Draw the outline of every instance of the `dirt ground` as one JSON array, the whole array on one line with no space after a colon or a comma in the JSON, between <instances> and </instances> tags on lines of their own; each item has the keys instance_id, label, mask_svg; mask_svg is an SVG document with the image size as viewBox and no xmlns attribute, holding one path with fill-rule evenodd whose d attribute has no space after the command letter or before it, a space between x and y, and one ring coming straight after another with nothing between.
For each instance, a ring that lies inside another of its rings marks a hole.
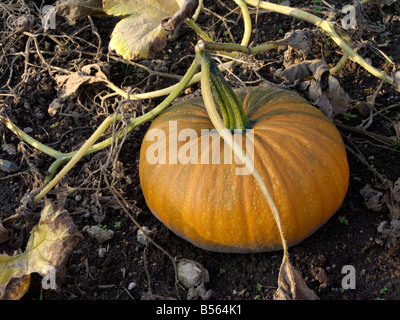
<instances>
[{"instance_id":1,"label":"dirt ground","mask_svg":"<svg viewBox=\"0 0 400 320\"><path fill-rule=\"evenodd\" d=\"M41 276L34 274L24 300L136 300L148 298L187 299L188 289L175 284L174 260L189 259L201 264L208 270L210 281L204 285L206 290L212 290L211 299L232 300L254 300L271 299L276 287L283 252L248 254L225 254L210 252L197 248L172 233L151 214L145 203L138 179L138 163L141 140L150 124L146 123L129 134L123 143L88 156L78 163L48 197L68 210L84 238L69 260L61 289L57 291L41 289ZM351 176L348 192L341 208L325 225L304 241L289 250L293 265L302 275L307 285L323 300L400 300L400 267L398 229L390 233L381 232L382 222L395 220L386 202L387 184L400 178L399 144L400 94L393 87L370 74L354 62L348 61L335 76L351 99L348 113L335 117L334 121L342 135L347 148ZM173 75L183 75L193 58L198 36L187 25L182 25L176 35L154 59L137 62L163 74L152 74L137 66L130 65L108 50L109 36L119 19L111 17L90 17L69 25L62 16L57 18L57 28L44 35L32 1L4 1L0 8L0 111L41 143L63 152L77 150L107 115L113 113L123 99L104 85L84 86L77 97L64 102L53 117L48 112L49 105L60 92L54 77L63 70L78 71L82 66L94 63L106 63L110 66L109 80L119 87L137 92L148 92L169 86L177 82ZM42 186L45 174L54 159L25 144L6 128L0 126L1 142L0 158L11 161L21 167L14 173L0 172L0 220L14 214L24 194ZM366 15L374 26L385 27L381 32L353 30L349 32L361 56L369 59L375 67L390 74L395 67L388 59L400 64L400 14L397 4L381 7L373 1L364 7ZM200 14L198 24L218 41L240 41L243 29L233 1L205 1L206 10ZM282 80L272 74L283 66L283 51L272 50L248 60L234 69L235 76L227 76L233 86L241 85L236 77L248 85L271 83L282 84ZM281 39L288 31L315 27L305 22L275 13L252 14L253 23L252 46L268 41ZM322 59L332 67L341 57L341 50L321 32L315 37L313 49L305 59ZM148 100L124 102L123 109L126 115L139 115L150 110L162 101L161 97ZM113 239L101 244L84 231L85 227L96 225L115 231ZM382 193L379 211L367 206L360 190L367 186ZM12 28L10 19L28 12L35 16L35 23L20 29ZM292 1L291 6L311 10L316 6L315 14L323 14L327 6L320 1ZM154 231L151 236L157 245L144 246L137 239L138 224ZM349 265L355 268L356 289L343 289L341 280L348 274L341 269ZM38 215L23 220L18 230L22 244L27 241L32 224ZM362 108L369 97L376 95L372 116ZM183 95L199 95L199 84L193 84ZM130 206L124 211L109 186ZM353 1L326 1L339 9ZM104 136L112 135L109 129ZM363 130L369 119L368 129Z\"/></svg>"}]
</instances>

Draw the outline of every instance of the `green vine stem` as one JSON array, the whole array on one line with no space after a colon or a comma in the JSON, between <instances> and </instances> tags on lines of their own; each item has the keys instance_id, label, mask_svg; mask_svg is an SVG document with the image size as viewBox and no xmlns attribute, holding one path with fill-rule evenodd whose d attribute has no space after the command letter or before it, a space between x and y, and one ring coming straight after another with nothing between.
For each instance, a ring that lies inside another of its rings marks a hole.
<instances>
[{"instance_id":1,"label":"green vine stem","mask_svg":"<svg viewBox=\"0 0 400 320\"><path fill-rule=\"evenodd\" d=\"M108 117L107 117L99 127L78 151L67 154L63 154L57 158L56 162L51 166L49 170L57 170L62 163L69 161L66 165L41 191L34 199L34 203L39 202L72 168L83 156L100 150L112 144L113 138L109 138L95 145L93 145L101 136L104 132L115 120L120 120L122 115L113 115ZM139 125L152 119L165 109L172 103L188 84L198 69L198 65L197 58L195 58L188 70L179 83L179 85L154 109L139 117L130 119L128 122L128 126L126 130L129 132ZM117 134L118 137L122 137L125 131ZM54 175L54 172L50 172L51 175Z\"/></svg>"},{"instance_id":2,"label":"green vine stem","mask_svg":"<svg viewBox=\"0 0 400 320\"><path fill-rule=\"evenodd\" d=\"M222 43L216 42L208 41L204 43L207 50L212 50L219 51L217 50L233 51L242 53L248 55L258 54L263 53L269 50L278 48L280 46L287 46L283 44L280 44L280 41L269 42L255 47L251 47L243 45L230 43Z\"/></svg>"},{"instance_id":3,"label":"green vine stem","mask_svg":"<svg viewBox=\"0 0 400 320\"><path fill-rule=\"evenodd\" d=\"M244 33L242 38L241 45L247 46L251 38L252 26L250 15L247 5L243 0L234 0L236 4L240 7L243 16L244 28Z\"/></svg>"},{"instance_id":4,"label":"green vine stem","mask_svg":"<svg viewBox=\"0 0 400 320\"><path fill-rule=\"evenodd\" d=\"M320 28L327 33L338 46L342 48L349 57L364 68L369 72L375 76L393 85L393 78L387 75L383 72L377 69L371 65L367 62L352 49L336 32L334 27L332 23L316 16L296 8L293 8L272 3L258 0L242 0L247 4L255 7L259 7L266 10L275 12L287 15L306 21L315 25Z\"/></svg>"},{"instance_id":5,"label":"green vine stem","mask_svg":"<svg viewBox=\"0 0 400 320\"><path fill-rule=\"evenodd\" d=\"M21 139L35 148L48 155L54 158L59 158L63 156L63 153L62 153L51 148L43 144L30 136L21 129L14 124L8 119L2 116L0 116L0 122L13 132L13 133L21 138Z\"/></svg>"},{"instance_id":6,"label":"green vine stem","mask_svg":"<svg viewBox=\"0 0 400 320\"><path fill-rule=\"evenodd\" d=\"M349 55L345 52L344 51L343 55L339 61L334 67L330 69L330 74L333 75L337 73L345 64L347 61L349 57ZM349 45L351 44L351 40L349 36L346 33L339 29L336 29L337 34L341 37L342 37L345 42Z\"/></svg>"},{"instance_id":7,"label":"green vine stem","mask_svg":"<svg viewBox=\"0 0 400 320\"><path fill-rule=\"evenodd\" d=\"M94 143L114 121L118 117L115 115L106 118L102 123L92 135L74 155L64 168L46 185L34 199L34 203L36 203L42 199L72 168L86 153L87 151Z\"/></svg>"},{"instance_id":8,"label":"green vine stem","mask_svg":"<svg viewBox=\"0 0 400 320\"><path fill-rule=\"evenodd\" d=\"M220 107L224 107L230 115L231 122L229 127L225 126L232 131L236 129L240 130L244 130L250 127L251 123L244 111L243 106L241 102L216 66L215 62L211 58L206 50L203 50L198 53L201 55L202 59L207 60L210 65L210 78L212 86L215 87L214 93L216 97L219 102ZM198 46L205 47L203 43L200 42Z\"/></svg>"},{"instance_id":9,"label":"green vine stem","mask_svg":"<svg viewBox=\"0 0 400 320\"><path fill-rule=\"evenodd\" d=\"M281 270L286 262L290 265L287 243L284 234L279 214L274 201L262 178L255 167L251 159L247 156L243 150L236 142L233 138L231 133L225 126L219 115L214 102L210 84L210 63L205 59L200 59L201 63L201 87L203 100L210 118L214 126L227 144L233 151L236 156L246 165L246 167L253 176L264 195L270 208L280 234L284 254ZM205 46L201 42L197 45L196 50L201 58L201 52L205 50ZM295 284L294 276L291 268L289 268L289 275L291 283Z\"/></svg>"},{"instance_id":10,"label":"green vine stem","mask_svg":"<svg viewBox=\"0 0 400 320\"><path fill-rule=\"evenodd\" d=\"M192 19L194 22L197 21L197 20L202 9L203 4L203 0L199 0L197 9L196 10L192 18Z\"/></svg>"}]
</instances>

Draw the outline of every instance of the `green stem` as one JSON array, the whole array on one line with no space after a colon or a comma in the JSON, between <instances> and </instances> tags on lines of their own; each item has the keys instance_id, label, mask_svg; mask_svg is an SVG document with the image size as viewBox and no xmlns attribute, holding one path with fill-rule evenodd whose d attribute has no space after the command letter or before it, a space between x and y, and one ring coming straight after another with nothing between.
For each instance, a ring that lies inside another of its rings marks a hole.
<instances>
[{"instance_id":1,"label":"green stem","mask_svg":"<svg viewBox=\"0 0 400 320\"><path fill-rule=\"evenodd\" d=\"M345 52L344 51L343 55L339 61L334 67L330 69L330 74L333 75L339 71L345 64L349 57L349 55ZM336 29L336 33L341 37L343 38L346 43L350 45L351 44L351 40L349 36L346 33L339 29Z\"/></svg>"},{"instance_id":2,"label":"green stem","mask_svg":"<svg viewBox=\"0 0 400 320\"><path fill-rule=\"evenodd\" d=\"M9 120L1 116L0 117L0 122L1 122L16 135L18 136L27 143L29 144L35 148L48 155L55 158L61 157L64 154L51 148L43 144L30 136L14 124Z\"/></svg>"},{"instance_id":3,"label":"green stem","mask_svg":"<svg viewBox=\"0 0 400 320\"><path fill-rule=\"evenodd\" d=\"M197 21L199 15L201 11L203 4L203 0L199 0L199 3L197 8L192 18L192 19L194 22Z\"/></svg>"},{"instance_id":4,"label":"green stem","mask_svg":"<svg viewBox=\"0 0 400 320\"><path fill-rule=\"evenodd\" d=\"M215 63L211 58L209 54L205 49L205 43L200 40L197 46L198 48L202 48L201 50L197 49L200 57L210 65L210 78L213 89L220 108L224 117L225 114L224 122L225 126L232 131L235 129L244 130L250 126L251 122L246 115L241 102L225 79Z\"/></svg>"},{"instance_id":5,"label":"green stem","mask_svg":"<svg viewBox=\"0 0 400 320\"><path fill-rule=\"evenodd\" d=\"M55 171L65 162L69 160L65 167L56 175L34 199L35 204L39 201L58 183L60 179L66 175L69 171L83 156L100 150L112 144L113 138L109 138L95 145L93 145L110 125L116 120L121 120L121 115L114 115L105 119L99 127L78 151L65 154L61 154L49 169L50 177L54 176ZM137 126L152 119L168 107L185 88L195 74L198 68L197 57L192 63L188 70L179 83L179 85L155 108L149 112L139 117L130 119L128 122L127 132L132 131ZM117 133L117 138L122 138L126 131Z\"/></svg>"},{"instance_id":6,"label":"green stem","mask_svg":"<svg viewBox=\"0 0 400 320\"><path fill-rule=\"evenodd\" d=\"M101 125L97 129L94 133L84 144L79 150L71 159L63 169L46 185L34 199L34 203L36 203L42 199L73 167L85 154L86 152L93 144L104 132L114 121L116 119L120 118L121 116L114 115L105 119Z\"/></svg>"},{"instance_id":7,"label":"green stem","mask_svg":"<svg viewBox=\"0 0 400 320\"><path fill-rule=\"evenodd\" d=\"M216 95L215 97L221 110L224 123L225 127L232 131L233 131L235 126L235 122L233 118L232 112L229 112L227 108L225 106L224 101L225 99L220 95ZM211 81L212 91L215 92L222 92L222 88L220 87L219 83L215 81Z\"/></svg>"},{"instance_id":8,"label":"green stem","mask_svg":"<svg viewBox=\"0 0 400 320\"><path fill-rule=\"evenodd\" d=\"M210 86L211 63L205 59L201 59L201 87L203 100L212 123L226 143L233 151L236 156L246 165L247 170L252 174L265 197L278 228L284 253L282 267L286 261L290 264L289 259L287 243L284 234L280 216L274 201L262 178L251 160L233 138L229 130L226 129L217 111ZM203 49L205 48L199 45L195 48L201 58ZM294 277L292 271L290 270L289 275L291 283L294 284Z\"/></svg>"},{"instance_id":9,"label":"green stem","mask_svg":"<svg viewBox=\"0 0 400 320\"><path fill-rule=\"evenodd\" d=\"M243 53L247 55L258 54L263 53L269 50L277 48L280 46L287 46L278 42L280 41L270 42L254 47L251 47L243 45L230 43L222 43L210 41L206 41L208 42L205 42L205 48L208 50L214 50L216 51L223 50L228 52L233 51Z\"/></svg>"},{"instance_id":10,"label":"green stem","mask_svg":"<svg viewBox=\"0 0 400 320\"><path fill-rule=\"evenodd\" d=\"M259 7L263 9L288 15L306 21L315 25L320 28L331 36L332 40L336 42L338 46L342 48L349 56L354 61L360 65L373 75L393 85L393 78L387 75L383 72L375 68L368 63L351 48L342 38L338 36L332 23L316 16L298 9L275 4L268 2L256 0L242 0L247 4L255 7Z\"/></svg>"},{"instance_id":11,"label":"green stem","mask_svg":"<svg viewBox=\"0 0 400 320\"><path fill-rule=\"evenodd\" d=\"M248 8L246 4L246 3L241 0L234 0L236 4L240 7L243 16L244 24L244 33L242 38L241 45L247 46L249 42L251 37L252 27L251 19Z\"/></svg>"}]
</instances>

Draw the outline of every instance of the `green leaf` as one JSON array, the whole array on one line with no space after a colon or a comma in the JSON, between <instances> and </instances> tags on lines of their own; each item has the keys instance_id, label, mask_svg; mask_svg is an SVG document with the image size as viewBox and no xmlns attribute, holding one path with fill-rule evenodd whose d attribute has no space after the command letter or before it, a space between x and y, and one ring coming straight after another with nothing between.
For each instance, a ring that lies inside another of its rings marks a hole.
<instances>
[{"instance_id":1,"label":"green leaf","mask_svg":"<svg viewBox=\"0 0 400 320\"><path fill-rule=\"evenodd\" d=\"M109 45L111 50L114 50L125 59L130 60L137 60L143 58L151 58L156 53L164 48L166 44L167 32L161 25L162 20L174 15L180 8L180 5L184 2L181 0L121 0L117 1L107 0L103 0L103 9L108 15L121 16L125 17L116 26L111 36L111 40Z\"/></svg>"}]
</instances>

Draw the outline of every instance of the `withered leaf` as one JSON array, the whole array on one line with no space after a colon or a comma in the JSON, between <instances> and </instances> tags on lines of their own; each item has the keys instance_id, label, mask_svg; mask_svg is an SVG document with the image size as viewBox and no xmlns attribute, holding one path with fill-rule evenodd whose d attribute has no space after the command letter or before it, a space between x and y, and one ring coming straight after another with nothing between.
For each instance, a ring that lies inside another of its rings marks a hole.
<instances>
[{"instance_id":1,"label":"withered leaf","mask_svg":"<svg viewBox=\"0 0 400 320\"><path fill-rule=\"evenodd\" d=\"M175 15L183 4L183 0L123 0L117 1L103 0L103 7L105 12L110 15L124 17L114 28L109 45L111 50L114 50L125 59L130 60L146 59L151 58L159 51L165 47L168 33L161 24L162 20Z\"/></svg>"},{"instance_id":2,"label":"withered leaf","mask_svg":"<svg viewBox=\"0 0 400 320\"><path fill-rule=\"evenodd\" d=\"M379 191L373 189L368 185L364 185L366 186L359 191L361 195L364 199L364 204L367 208L376 212L382 211L383 205L381 202L381 198L383 195L383 193Z\"/></svg>"},{"instance_id":3,"label":"withered leaf","mask_svg":"<svg viewBox=\"0 0 400 320\"><path fill-rule=\"evenodd\" d=\"M291 83L295 83L299 84L299 89L303 90L311 103L319 107L320 109L328 118L333 119L336 115L345 113L348 110L350 98L340 85L339 81L337 79L330 75L329 67L324 61L318 60L312 60L292 65L283 71L276 72L275 75L283 78Z\"/></svg>"},{"instance_id":4,"label":"withered leaf","mask_svg":"<svg viewBox=\"0 0 400 320\"><path fill-rule=\"evenodd\" d=\"M58 208L49 201L47 201L41 215L39 223L34 226L25 251L11 256L6 254L0 254L0 299L7 297L21 297L15 292L10 292L9 289L18 288L18 290L26 286L26 277L32 273L36 272L44 276L47 274L47 267L51 265L56 271L57 280L62 279L66 263L73 251L81 240L82 236L73 222L72 219L66 210ZM14 283L10 284L11 279Z\"/></svg>"},{"instance_id":5,"label":"withered leaf","mask_svg":"<svg viewBox=\"0 0 400 320\"><path fill-rule=\"evenodd\" d=\"M28 275L23 276L20 278L11 278L7 285L3 286L0 285L0 300L18 300L22 298L29 288L30 282L30 274Z\"/></svg>"},{"instance_id":6,"label":"withered leaf","mask_svg":"<svg viewBox=\"0 0 400 320\"><path fill-rule=\"evenodd\" d=\"M288 259L284 259L280 272L278 282L278 288L274 294L274 300L319 300L318 296L316 295L314 291L308 288L301 275L291 264ZM293 274L294 283L292 283L290 272Z\"/></svg>"},{"instance_id":7,"label":"withered leaf","mask_svg":"<svg viewBox=\"0 0 400 320\"><path fill-rule=\"evenodd\" d=\"M57 14L64 17L68 20L69 24L75 24L78 20L86 17L87 16L104 16L106 15L103 10L102 5L102 0L58 0L55 5L55 10Z\"/></svg>"},{"instance_id":8,"label":"withered leaf","mask_svg":"<svg viewBox=\"0 0 400 320\"><path fill-rule=\"evenodd\" d=\"M108 70L108 65L104 64L91 64L83 67L80 72L76 72L66 75L57 75L55 78L57 85L61 88L59 94L61 100L65 100L75 98L79 93L79 89L84 85L90 84L101 83L107 81L107 78L105 74L106 70Z\"/></svg>"}]
</instances>

